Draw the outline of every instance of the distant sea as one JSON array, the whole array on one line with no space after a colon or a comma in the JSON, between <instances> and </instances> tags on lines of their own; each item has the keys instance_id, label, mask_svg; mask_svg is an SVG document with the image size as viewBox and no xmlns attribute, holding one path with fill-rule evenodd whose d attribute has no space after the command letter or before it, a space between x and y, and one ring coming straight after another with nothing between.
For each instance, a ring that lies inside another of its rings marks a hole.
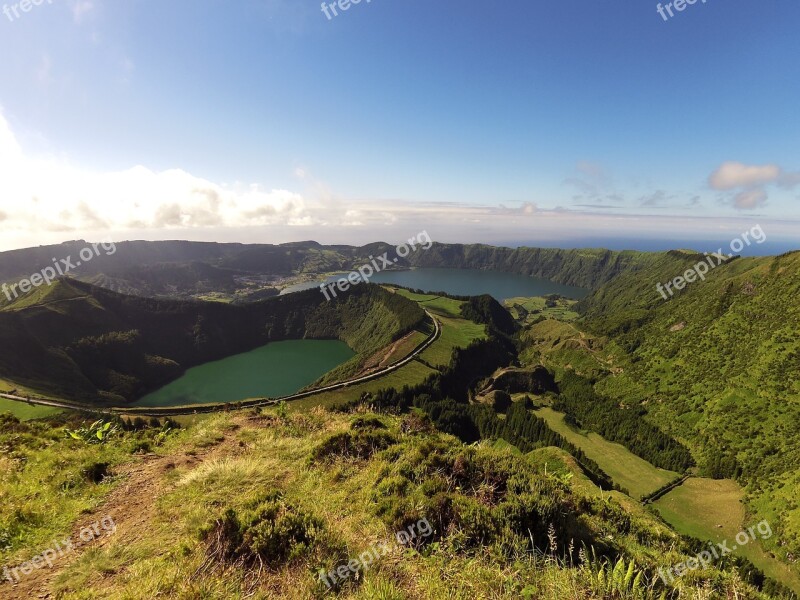
<instances>
[{"instance_id":1,"label":"distant sea","mask_svg":"<svg viewBox=\"0 0 800 600\"><path fill-rule=\"evenodd\" d=\"M627 250L652 251L653 252L677 249L690 249L702 252L714 252L721 247L728 250L731 242L736 236L732 235L714 240L709 239L704 241L648 238L589 238L563 239L556 242L529 240L517 240L493 244L498 246L521 247L519 246L568 249L577 248L603 248L616 251ZM769 238L761 244L753 243L739 253L744 256L759 256L778 255L789 251L800 250L800 239L794 241L788 240L773 240Z\"/></svg>"}]
</instances>

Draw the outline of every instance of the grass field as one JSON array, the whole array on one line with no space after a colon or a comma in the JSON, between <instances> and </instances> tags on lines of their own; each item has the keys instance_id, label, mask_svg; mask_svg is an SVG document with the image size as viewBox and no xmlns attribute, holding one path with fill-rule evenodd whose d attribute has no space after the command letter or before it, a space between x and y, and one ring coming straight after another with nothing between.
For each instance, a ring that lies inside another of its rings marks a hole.
<instances>
[{"instance_id":1,"label":"grass field","mask_svg":"<svg viewBox=\"0 0 800 600\"><path fill-rule=\"evenodd\" d=\"M743 497L742 489L736 482L729 480L714 480L699 478L690 478L683 484L652 504L658 512L680 532L698 538L719 541L733 538L740 531L745 519L745 511L741 501Z\"/></svg>"},{"instance_id":2,"label":"grass field","mask_svg":"<svg viewBox=\"0 0 800 600\"><path fill-rule=\"evenodd\" d=\"M547 298L543 297L513 297L505 300L504 305L516 320L526 324L540 317L559 320L559 321L568 322L576 320L580 315L572 309L577 302L576 300L562 299L555 301L555 306L547 306Z\"/></svg>"},{"instance_id":3,"label":"grass field","mask_svg":"<svg viewBox=\"0 0 800 600\"><path fill-rule=\"evenodd\" d=\"M427 363L436 367L442 367L449 364L453 349L467 347L473 340L486 338L486 326L461 318L460 313L461 301L433 295L416 294L403 289L392 289L396 292L416 302L439 318L442 323L442 334L439 340L423 353L420 358Z\"/></svg>"},{"instance_id":4,"label":"grass field","mask_svg":"<svg viewBox=\"0 0 800 600\"><path fill-rule=\"evenodd\" d=\"M486 331L485 326L462 319L457 319L439 316L442 326L442 333L440 339L420 355L421 359L434 366L441 367L448 365L450 361L453 349L467 347L473 340L486 338Z\"/></svg>"},{"instance_id":5,"label":"grass field","mask_svg":"<svg viewBox=\"0 0 800 600\"><path fill-rule=\"evenodd\" d=\"M403 367L383 377L356 385L345 388L292 401L287 404L292 411L304 411L317 406L323 406L327 407L359 398L363 392L374 392L381 389L393 387L399 389L406 385L414 385L421 382L436 371L417 361L413 361Z\"/></svg>"},{"instance_id":6,"label":"grass field","mask_svg":"<svg viewBox=\"0 0 800 600\"><path fill-rule=\"evenodd\" d=\"M32 405L22 402L4 399L0 398L0 413L9 412L21 420L28 420L46 417L62 411L60 409L49 407ZM36 393L30 389L10 381L0 378L0 390L5 392L15 390L17 395L42 395Z\"/></svg>"},{"instance_id":7,"label":"grass field","mask_svg":"<svg viewBox=\"0 0 800 600\"><path fill-rule=\"evenodd\" d=\"M641 503L622 493L614 490L602 490L586 476L582 469L572 455L557 447L546 447L531 451L525 456L534 464L545 465L547 472L563 477L568 475L570 484L575 489L586 495L616 500L629 514L644 517L648 511ZM667 526L663 524L663 531L669 530Z\"/></svg>"},{"instance_id":8,"label":"grass field","mask_svg":"<svg viewBox=\"0 0 800 600\"><path fill-rule=\"evenodd\" d=\"M387 288L418 303L424 308L438 315L460 318L460 308L463 303L462 301L430 294L417 294L404 289L396 288Z\"/></svg>"},{"instance_id":9,"label":"grass field","mask_svg":"<svg viewBox=\"0 0 800 600\"><path fill-rule=\"evenodd\" d=\"M785 564L769 556L759 543L752 541L745 545L739 545L735 543L736 534L758 524L755 518L748 520L742 501L744 494L742 488L733 480L715 480L700 478L691 478L654 503L653 506L666 521L678 532L704 540L717 542L728 541L728 545L734 552L747 558L768 576L787 585L800 594L800 576ZM755 536L761 538L757 530Z\"/></svg>"},{"instance_id":10,"label":"grass field","mask_svg":"<svg viewBox=\"0 0 800 600\"><path fill-rule=\"evenodd\" d=\"M652 492L679 477L678 473L657 468L632 453L620 444L609 442L598 434L579 432L564 423L564 414L546 407L535 411L538 416L545 419L551 428L585 453L587 457L593 460L618 484L629 491L630 495L635 499Z\"/></svg>"},{"instance_id":11,"label":"grass field","mask_svg":"<svg viewBox=\"0 0 800 600\"><path fill-rule=\"evenodd\" d=\"M460 301L434 296L415 294L404 290L395 291L414 300L440 318L442 330L440 337L419 356L421 360L436 367L446 366L449 362L454 348L465 347L474 340L483 338L486 334L484 325L475 324L471 321L446 315L459 314ZM414 385L420 383L435 371L425 364L416 360L384 377L361 384L295 401L289 403L293 411L307 410L315 406L330 406L359 398L363 392L372 392L391 387L399 389L406 385Z\"/></svg>"},{"instance_id":12,"label":"grass field","mask_svg":"<svg viewBox=\"0 0 800 600\"><path fill-rule=\"evenodd\" d=\"M0 398L0 413L9 412L22 421L36 419L46 417L61 412L61 409L50 407L29 405L29 404L22 402L4 399Z\"/></svg>"},{"instance_id":13,"label":"grass field","mask_svg":"<svg viewBox=\"0 0 800 600\"><path fill-rule=\"evenodd\" d=\"M386 366L401 360L406 357L429 337L429 334L417 331L416 331L401 342L389 358L381 363L382 366Z\"/></svg>"}]
</instances>

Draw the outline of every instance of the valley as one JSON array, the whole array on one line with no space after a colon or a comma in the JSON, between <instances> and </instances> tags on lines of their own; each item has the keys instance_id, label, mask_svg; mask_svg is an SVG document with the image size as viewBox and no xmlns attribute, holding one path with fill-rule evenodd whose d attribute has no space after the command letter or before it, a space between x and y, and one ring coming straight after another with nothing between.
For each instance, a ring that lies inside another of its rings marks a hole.
<instances>
[{"instance_id":1,"label":"valley","mask_svg":"<svg viewBox=\"0 0 800 600\"><path fill-rule=\"evenodd\" d=\"M2 6L0 84L0 600L800 600L800 60L800 3L795 1L507 2L471 6L455 0L323 0L170 1L14 0Z\"/></svg>"},{"instance_id":2,"label":"valley","mask_svg":"<svg viewBox=\"0 0 800 600\"><path fill-rule=\"evenodd\" d=\"M305 440L329 429L320 422L332 419L346 432L347 415L377 415L393 431L406 432L405 420L421 414L431 421L425 436L447 436L447 444L477 444L486 453L490 441L503 462L523 455L529 464L596 502L623 507L637 520L644 546L623 536L611 546L576 525L559 525L605 552L633 557L650 575L669 555L650 551L668 540L673 552L689 554L699 542L729 539L748 525L767 519L776 535L743 548L730 560L714 566L714 576L732 587L731 573L773 598L800 590L796 564L798 508L784 499L796 490L796 434L787 427L799 417L796 379L781 377L795 356L793 338L781 321L746 320L766 303L794 324L799 320L791 300L800 285L799 254L734 261L718 269L705 284L685 291L668 305L644 293L650 282L694 259L685 253L619 254L619 268L580 279L593 288L586 297L558 295L521 296L512 284L497 296L457 294L474 271L460 272L461 279L436 278L437 268L397 272L422 276L404 281L425 284L421 289L400 287L396 281L357 287L327 303L317 288L243 303L129 296L77 280L64 280L0 308L2 402L22 421L12 428L75 427L81 415L35 404L37 396L100 412L101 419L155 418L179 418L185 429L161 450L168 459L173 445L197 436L234 437L261 453L258 458L228 458L243 474L256 466L245 461L279 462L289 457L264 454L263 435L278 443L287 427ZM343 479L365 477L372 457L340 466ZM762 428L738 410L738 401L768 417L775 428ZM516 273L534 270L576 284L576 277L516 263ZM690 478L644 507L639 501L686 476ZM457 253L474 269L483 249L459 248ZM501 281L506 275L484 270L474 285ZM564 270L600 255L576 251ZM729 356L742 371L733 375L720 357ZM766 389L787 399L781 405L767 399ZM342 452L357 452L359 431ZM236 423L229 433L219 434L221 422ZM657 579L649 578L652 593L660 594ZM17 396L32 397L31 404L9 400ZM35 546L35 539L18 532L25 544ZM298 492L273 481L292 498ZM781 443L781 464L771 457ZM519 376L496 377L512 368ZM429 260L411 255L411 264ZM432 250L452 254L435 243Z\"/></svg>"}]
</instances>

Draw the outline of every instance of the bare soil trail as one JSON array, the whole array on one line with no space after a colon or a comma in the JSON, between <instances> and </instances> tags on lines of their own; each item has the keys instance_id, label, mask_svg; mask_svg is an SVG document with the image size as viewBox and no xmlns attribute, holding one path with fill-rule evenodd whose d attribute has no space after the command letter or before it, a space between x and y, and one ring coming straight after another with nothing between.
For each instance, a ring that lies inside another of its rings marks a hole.
<instances>
[{"instance_id":1,"label":"bare soil trail","mask_svg":"<svg viewBox=\"0 0 800 600\"><path fill-rule=\"evenodd\" d=\"M129 545L147 537L156 512L156 499L169 491L169 486L165 480L165 474L178 467L192 467L211 459L235 452L239 449L235 439L235 429L224 432L225 437L216 445L196 451L188 450L177 455L163 456L152 454L143 455L115 469L115 475L122 479L105 501L90 513L83 515L73 524L70 538L74 544L74 549L55 559L51 569L46 564L26 575L19 573L20 580L14 585L5 580L0 581L0 599L9 600L51 599L56 597L52 590L52 585L57 576L89 549L109 545ZM81 541L80 533L110 517L116 528L105 532L102 527L98 536L86 543Z\"/></svg>"}]
</instances>

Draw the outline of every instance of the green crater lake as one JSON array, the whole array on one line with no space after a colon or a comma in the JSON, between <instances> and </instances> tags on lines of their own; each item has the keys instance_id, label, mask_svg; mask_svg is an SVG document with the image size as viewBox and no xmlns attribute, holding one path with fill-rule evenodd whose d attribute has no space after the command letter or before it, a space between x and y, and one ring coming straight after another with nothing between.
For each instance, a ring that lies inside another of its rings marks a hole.
<instances>
[{"instance_id":1,"label":"green crater lake","mask_svg":"<svg viewBox=\"0 0 800 600\"><path fill-rule=\"evenodd\" d=\"M248 352L232 356L189 369L183 376L136 402L132 406L161 407L194 404L233 402L249 398L266 397L278 397L292 394L311 384L323 375L353 357L356 353L343 342L336 340L292 340L271 343Z\"/></svg>"}]
</instances>

